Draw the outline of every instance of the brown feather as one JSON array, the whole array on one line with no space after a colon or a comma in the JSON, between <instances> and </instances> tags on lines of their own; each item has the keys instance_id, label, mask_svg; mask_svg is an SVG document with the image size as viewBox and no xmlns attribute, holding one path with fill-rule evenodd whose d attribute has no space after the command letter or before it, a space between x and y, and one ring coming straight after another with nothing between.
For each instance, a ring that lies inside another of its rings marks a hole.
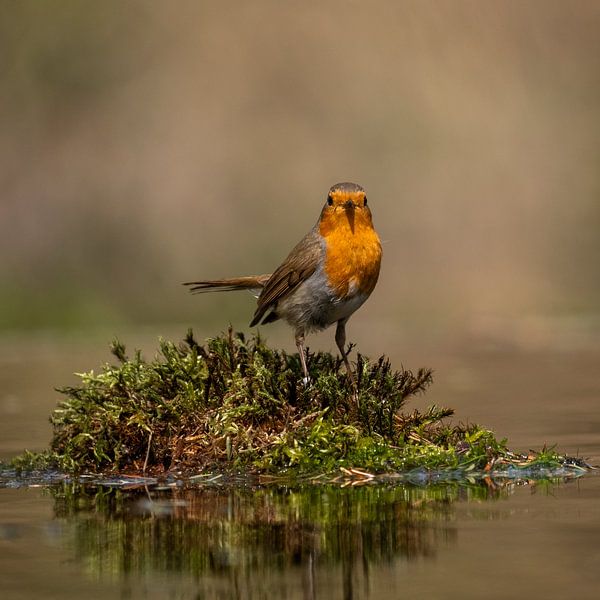
<instances>
[{"instance_id":1,"label":"brown feather","mask_svg":"<svg viewBox=\"0 0 600 600\"><path fill-rule=\"evenodd\" d=\"M318 266L324 251L322 240L316 226L297 244L284 261L276 270L265 284L263 290L258 299L258 305L250 326L254 326L259 323L267 311L275 307L278 302L286 297L291 293L303 282L314 273ZM275 319L270 317L269 321Z\"/></svg>"},{"instance_id":2,"label":"brown feather","mask_svg":"<svg viewBox=\"0 0 600 600\"><path fill-rule=\"evenodd\" d=\"M218 291L225 291L262 289L267 281L271 278L272 274L264 274L264 275L240 277L227 279L208 280L204 280L192 282L186 282L182 285L190 286L191 293L200 293Z\"/></svg>"}]
</instances>

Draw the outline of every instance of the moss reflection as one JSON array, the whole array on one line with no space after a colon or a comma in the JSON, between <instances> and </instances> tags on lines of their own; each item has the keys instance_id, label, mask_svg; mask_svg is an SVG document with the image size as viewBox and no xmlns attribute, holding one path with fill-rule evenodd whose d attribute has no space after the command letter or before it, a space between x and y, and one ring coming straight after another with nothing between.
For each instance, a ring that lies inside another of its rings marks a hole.
<instances>
[{"instance_id":1,"label":"moss reflection","mask_svg":"<svg viewBox=\"0 0 600 600\"><path fill-rule=\"evenodd\" d=\"M288 576L297 573L296 580L312 587L318 585L320 569L324 568L340 577L341 591L351 589L358 578L367 582L371 567L435 555L439 546L453 544L456 539L453 502L460 499L488 498L507 492L480 485L469 486L454 484L424 487L383 485L346 488L331 485L290 487L223 487L119 490L110 488L67 484L54 490L56 516L66 524L67 538L73 553L95 577L121 578L127 575L159 572L200 577L233 578L247 586L256 586L276 573Z\"/></svg>"}]
</instances>

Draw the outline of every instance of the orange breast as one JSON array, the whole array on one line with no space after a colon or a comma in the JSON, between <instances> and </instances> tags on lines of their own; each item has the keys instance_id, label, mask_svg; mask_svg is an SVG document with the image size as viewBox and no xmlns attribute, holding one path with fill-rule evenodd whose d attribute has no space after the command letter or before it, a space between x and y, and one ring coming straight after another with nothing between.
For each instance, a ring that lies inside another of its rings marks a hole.
<instances>
[{"instance_id":1,"label":"orange breast","mask_svg":"<svg viewBox=\"0 0 600 600\"><path fill-rule=\"evenodd\" d=\"M380 240L372 225L370 213L365 209L355 209L350 214L343 210L339 210L322 219L318 227L326 243L325 271L330 285L338 297L344 298L359 294L369 295L373 291L378 279L382 252Z\"/></svg>"}]
</instances>

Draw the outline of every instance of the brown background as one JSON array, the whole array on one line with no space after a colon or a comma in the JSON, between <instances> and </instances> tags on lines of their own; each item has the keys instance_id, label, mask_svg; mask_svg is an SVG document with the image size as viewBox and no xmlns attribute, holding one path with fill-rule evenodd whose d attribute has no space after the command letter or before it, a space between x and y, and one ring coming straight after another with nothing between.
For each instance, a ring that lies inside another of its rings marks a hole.
<instances>
[{"instance_id":1,"label":"brown background","mask_svg":"<svg viewBox=\"0 0 600 600\"><path fill-rule=\"evenodd\" d=\"M600 294L600 5L596 2L289 2L20 2L0 6L0 324L4 328L96 328L171 322L224 328L229 320L244 326L254 308L247 296L190 299L178 283L191 278L270 272L316 219L328 187L339 180L354 180L366 187L385 252L381 281L371 301L352 321L377 317L398 330L418 322L503 333L513 318L586 317L597 311Z\"/></svg>"}]
</instances>

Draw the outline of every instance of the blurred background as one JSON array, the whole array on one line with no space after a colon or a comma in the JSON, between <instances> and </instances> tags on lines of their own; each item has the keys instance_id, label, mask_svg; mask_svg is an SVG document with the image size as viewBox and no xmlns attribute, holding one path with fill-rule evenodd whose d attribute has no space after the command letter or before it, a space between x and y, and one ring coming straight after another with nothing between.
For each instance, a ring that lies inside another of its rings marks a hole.
<instances>
[{"instance_id":1,"label":"blurred background","mask_svg":"<svg viewBox=\"0 0 600 600\"><path fill-rule=\"evenodd\" d=\"M462 398L472 379L467 351L486 347L575 352L598 343L600 286L600 3L592 2L442 0L435 2L195 2L23 0L0 3L0 330L7 345L4 406L17 406L32 343L19 355L14 346L27 331L43 332L53 358L56 337L71 332L100 332L103 354L110 335L145 330L154 342L160 333L194 326L201 336L219 334L229 323L246 330L255 306L248 294L191 296L179 283L195 279L270 272L316 220L330 185L347 179L364 185L385 250L380 282L368 304L351 320L347 334L367 355L387 354L411 367L421 360L437 369L443 386L454 380ZM433 354L439 340L462 340L463 364L444 379L451 350ZM293 351L292 335L278 323L263 333ZM41 380L48 389L65 379L51 363ZM308 341L316 348L335 349L331 330ZM95 365L89 360L61 360L67 373ZM540 374L522 376L545 378L556 369L538 361ZM496 356L490 363L490 372L505 381ZM14 375L18 360L25 371L21 378Z\"/></svg>"},{"instance_id":2,"label":"blurred background","mask_svg":"<svg viewBox=\"0 0 600 600\"><path fill-rule=\"evenodd\" d=\"M3 328L89 327L120 322L145 323L234 317L221 307L225 297L188 299L179 282L195 278L270 272L316 220L329 186L340 180L355 180L366 187L386 254L381 281L368 309L372 314L401 321L415 314L471 320L475 315L596 313L600 296L600 9L598 2L501 2L457 1L285 3L277 2L103 2L34 0L2 3L0 11L0 186L0 322ZM252 300L234 301L246 320L253 309Z\"/></svg>"}]
</instances>

